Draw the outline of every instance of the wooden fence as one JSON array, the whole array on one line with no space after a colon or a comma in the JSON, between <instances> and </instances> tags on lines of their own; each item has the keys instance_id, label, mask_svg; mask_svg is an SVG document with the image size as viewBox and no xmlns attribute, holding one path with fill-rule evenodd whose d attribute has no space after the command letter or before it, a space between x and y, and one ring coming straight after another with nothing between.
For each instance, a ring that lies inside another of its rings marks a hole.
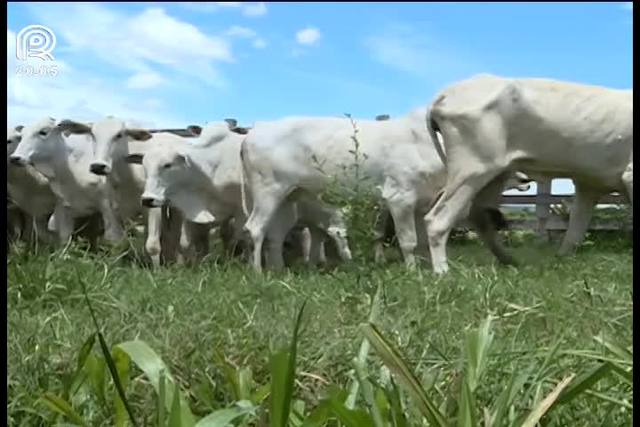
<instances>
[{"instance_id":1,"label":"wooden fence","mask_svg":"<svg viewBox=\"0 0 640 427\"><path fill-rule=\"evenodd\" d=\"M568 226L568 219L552 212L552 205L563 205L568 202L569 207L574 196L570 194L555 195L551 193L551 180L537 181L537 195L503 195L501 201L502 205L535 205L535 219L517 219L508 221L511 229L535 229L540 235L548 236L549 232L566 230ZM595 221L591 220L589 230L632 230L632 220L625 223L618 221ZM620 194L613 193L602 197L598 204L611 204L616 205L627 204L628 200ZM198 136L189 129L153 129L151 133L170 132L185 137L193 137ZM388 120L391 116L385 114L374 117L379 121Z\"/></svg>"},{"instance_id":2,"label":"wooden fence","mask_svg":"<svg viewBox=\"0 0 640 427\"><path fill-rule=\"evenodd\" d=\"M561 216L554 213L552 209L552 205L560 205L571 206L574 195L570 194L555 195L551 193L551 180L537 181L537 194L533 195L503 195L501 202L504 205L531 205L535 206L535 219L510 220L510 228L515 229L535 229L540 235L548 236L549 232L558 231L565 231L568 227L568 218L564 215ZM603 221L597 221L591 220L589 227L590 230L631 230L633 226L632 221L617 221L613 220ZM628 204L628 200L622 195L616 193L612 193L605 196L600 199L598 205L615 205Z\"/></svg>"}]
</instances>

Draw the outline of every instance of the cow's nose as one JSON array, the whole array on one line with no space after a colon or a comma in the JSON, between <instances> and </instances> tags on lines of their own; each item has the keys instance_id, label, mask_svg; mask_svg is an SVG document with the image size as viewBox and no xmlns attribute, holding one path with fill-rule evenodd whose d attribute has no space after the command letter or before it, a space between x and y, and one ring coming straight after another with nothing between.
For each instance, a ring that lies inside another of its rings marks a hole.
<instances>
[{"instance_id":1,"label":"cow's nose","mask_svg":"<svg viewBox=\"0 0 640 427\"><path fill-rule=\"evenodd\" d=\"M10 156L9 160L12 165L18 166L22 166L24 163L22 160L22 158L18 156L12 156L14 155Z\"/></svg>"},{"instance_id":2,"label":"cow's nose","mask_svg":"<svg viewBox=\"0 0 640 427\"><path fill-rule=\"evenodd\" d=\"M90 172L91 172L97 175L107 175L107 165L99 163L94 163L90 165Z\"/></svg>"},{"instance_id":3,"label":"cow's nose","mask_svg":"<svg viewBox=\"0 0 640 427\"><path fill-rule=\"evenodd\" d=\"M141 201L142 206L151 208L155 206L155 199L151 197L143 197L142 196Z\"/></svg>"}]
</instances>

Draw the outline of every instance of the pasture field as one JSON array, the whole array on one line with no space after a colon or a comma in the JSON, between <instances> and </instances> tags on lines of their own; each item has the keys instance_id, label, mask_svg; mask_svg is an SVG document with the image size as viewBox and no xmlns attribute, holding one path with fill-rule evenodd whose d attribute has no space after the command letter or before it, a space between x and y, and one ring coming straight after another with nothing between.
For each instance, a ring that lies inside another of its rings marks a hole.
<instances>
[{"instance_id":1,"label":"pasture field","mask_svg":"<svg viewBox=\"0 0 640 427\"><path fill-rule=\"evenodd\" d=\"M427 266L408 272L397 259L382 266L358 262L320 271L297 265L287 272L259 276L238 261L208 259L192 267L166 267L154 272L128 259L106 251L92 255L75 246L53 252L27 253L21 246L12 247L8 257L8 426L36 426L70 422L69 417L59 416L40 399L47 393L58 396L67 393L74 410L89 426L116 426L112 383L107 370L89 374L82 385L70 387L64 381L76 368L81 346L95 331L81 285L82 280L109 347L130 340L143 340L159 355L183 391L193 414L199 418L217 409L230 407L249 390L255 404L267 398L262 386L270 384L270 354L291 340L293 321L303 301L307 300L298 340L296 378L293 396L295 412L306 414L339 387L348 392L354 380L353 363L364 337L360 325L367 320L375 291L381 286L380 312L374 322L382 334L397 349L422 384L426 394L452 422L461 417L460 379L469 369L467 333L492 315L493 340L482 358L473 395L478 425L489 425L486 416L515 375L523 379L500 425L522 425L522 414L527 415L568 375L577 374L567 390L579 384L578 397L551 409L539 426L617 426L632 425L632 244L630 236L617 233L592 234L574 257L559 259L552 254L557 245L538 241L530 232L508 232L508 245L523 264L517 268L497 266L490 252L474 239L456 238L450 246L452 272L437 279ZM123 387L138 425L157 425L157 397L147 377L132 363ZM367 374L375 385L383 382L382 358L372 348L367 359ZM423 425L411 395L401 391L401 401L410 426ZM234 419L234 425L265 425L258 415ZM355 403L359 416L370 409L366 397L359 393ZM94 367L101 354L97 341L89 357ZM368 425L336 421L338 415L320 425ZM395 418L384 425L404 425ZM376 389L376 402L384 400ZM105 393L95 392L96 383Z\"/></svg>"}]
</instances>

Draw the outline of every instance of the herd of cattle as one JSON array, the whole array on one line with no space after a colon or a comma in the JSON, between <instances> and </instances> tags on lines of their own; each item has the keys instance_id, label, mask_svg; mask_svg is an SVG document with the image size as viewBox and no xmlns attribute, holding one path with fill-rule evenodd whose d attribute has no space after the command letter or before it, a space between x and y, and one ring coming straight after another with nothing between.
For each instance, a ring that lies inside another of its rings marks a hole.
<instances>
[{"instance_id":1,"label":"herd of cattle","mask_svg":"<svg viewBox=\"0 0 640 427\"><path fill-rule=\"evenodd\" d=\"M430 256L434 272L447 272L446 244L453 226L466 219L501 263L515 262L502 246L497 232L502 218L498 210L502 192L509 187L524 190L530 178L571 178L575 184L575 198L560 254L570 254L584 238L594 207L601 196L615 190L632 198L633 92L545 79L511 79L481 74L443 89L432 104L397 119L352 121L347 118L293 117L256 123L250 128L240 128L234 119L188 127L191 137L130 127L112 116L91 124L46 118L28 125L8 129L7 170L9 203L31 218L27 222L37 239L68 242L84 219L99 215L102 237L114 243L126 238L125 221L143 216L146 236L145 249L155 265L174 260L202 257L208 250L209 231L216 228L228 248L245 241L248 256L255 269L284 267L283 249L286 238L296 229L307 262L316 263L325 261L324 244L332 241L341 260L351 259L343 210L324 201L321 194L337 181L349 185L354 178L343 171L354 162L354 140L363 159L360 169L378 193L382 210L392 221L405 264L414 267L417 255ZM376 225L379 239L384 236L385 220ZM376 258L382 257L381 245L376 246ZM95 227L87 228L95 242Z\"/></svg>"}]
</instances>

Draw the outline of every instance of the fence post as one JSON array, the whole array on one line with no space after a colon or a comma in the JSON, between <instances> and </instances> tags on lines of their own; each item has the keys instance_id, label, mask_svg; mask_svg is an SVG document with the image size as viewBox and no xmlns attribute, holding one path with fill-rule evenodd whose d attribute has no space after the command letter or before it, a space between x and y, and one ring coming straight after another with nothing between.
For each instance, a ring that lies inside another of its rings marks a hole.
<instances>
[{"instance_id":1,"label":"fence post","mask_svg":"<svg viewBox=\"0 0 640 427\"><path fill-rule=\"evenodd\" d=\"M543 180L537 181L537 196L542 196L542 200L536 200L536 215L538 224L537 229L538 234L544 239L549 240L549 234L547 231L547 222L550 216L550 205L546 196L551 195L551 179L545 179Z\"/></svg>"}]
</instances>

